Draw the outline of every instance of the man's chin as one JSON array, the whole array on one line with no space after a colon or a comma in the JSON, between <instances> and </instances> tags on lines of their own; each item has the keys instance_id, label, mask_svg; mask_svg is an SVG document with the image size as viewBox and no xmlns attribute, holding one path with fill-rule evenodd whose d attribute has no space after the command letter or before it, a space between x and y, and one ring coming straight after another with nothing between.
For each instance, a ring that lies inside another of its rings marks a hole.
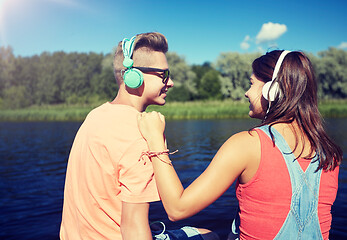
<instances>
[{"instance_id":1,"label":"man's chin","mask_svg":"<svg viewBox=\"0 0 347 240\"><path fill-rule=\"evenodd\" d=\"M157 102L150 104L153 105L157 105L161 106L165 105L166 101L165 99L161 99L161 101L155 101Z\"/></svg>"}]
</instances>

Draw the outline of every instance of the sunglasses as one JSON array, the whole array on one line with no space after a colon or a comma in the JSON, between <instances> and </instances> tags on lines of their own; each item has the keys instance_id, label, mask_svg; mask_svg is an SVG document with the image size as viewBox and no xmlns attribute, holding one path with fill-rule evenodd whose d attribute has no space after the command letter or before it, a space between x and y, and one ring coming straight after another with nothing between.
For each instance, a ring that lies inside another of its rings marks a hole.
<instances>
[{"instance_id":1,"label":"sunglasses","mask_svg":"<svg viewBox=\"0 0 347 240\"><path fill-rule=\"evenodd\" d=\"M160 69L156 68L142 67L132 67L139 70L144 73L151 74L155 75L161 78L162 78L162 83L166 85L168 81L170 76L170 72L169 69Z\"/></svg>"}]
</instances>

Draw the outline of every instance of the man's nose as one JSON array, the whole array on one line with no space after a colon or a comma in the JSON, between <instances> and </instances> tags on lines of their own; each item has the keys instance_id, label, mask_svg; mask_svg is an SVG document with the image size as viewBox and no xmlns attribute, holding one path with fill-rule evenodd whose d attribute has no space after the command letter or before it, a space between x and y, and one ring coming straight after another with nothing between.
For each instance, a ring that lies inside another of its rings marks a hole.
<instances>
[{"instance_id":1,"label":"man's nose","mask_svg":"<svg viewBox=\"0 0 347 240\"><path fill-rule=\"evenodd\" d=\"M170 76L169 79L167 83L168 88L169 87L173 87L174 85L174 83L172 79L171 78Z\"/></svg>"}]
</instances>

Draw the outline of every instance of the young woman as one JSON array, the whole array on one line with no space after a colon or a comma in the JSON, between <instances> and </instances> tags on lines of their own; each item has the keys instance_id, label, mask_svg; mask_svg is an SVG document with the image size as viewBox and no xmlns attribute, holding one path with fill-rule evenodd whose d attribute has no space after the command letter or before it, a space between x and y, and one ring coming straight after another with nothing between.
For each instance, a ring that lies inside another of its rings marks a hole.
<instances>
[{"instance_id":1,"label":"young woman","mask_svg":"<svg viewBox=\"0 0 347 240\"><path fill-rule=\"evenodd\" d=\"M259 127L231 136L220 148L208 167L191 185L184 189L169 159L164 136L165 118L159 113L142 113L139 117L139 125L143 136L147 141L150 151L147 155L153 163L156 181L166 211L170 219L175 221L194 215L215 201L237 180L236 195L239 202L239 214L240 222L239 229L240 239L328 239L332 217L330 211L337 194L339 165L342 159L342 150L326 135L317 104L317 85L310 60L301 52L292 52L275 50L258 58L252 63L253 73L250 79L251 85L245 96L250 100L249 116L263 120Z\"/></svg>"}]
</instances>

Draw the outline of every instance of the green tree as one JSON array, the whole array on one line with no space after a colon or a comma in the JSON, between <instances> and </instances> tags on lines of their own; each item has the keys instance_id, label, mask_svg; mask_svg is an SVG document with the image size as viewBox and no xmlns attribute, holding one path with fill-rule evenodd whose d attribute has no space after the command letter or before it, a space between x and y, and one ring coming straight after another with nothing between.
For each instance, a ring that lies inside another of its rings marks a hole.
<instances>
[{"instance_id":1,"label":"green tree","mask_svg":"<svg viewBox=\"0 0 347 240\"><path fill-rule=\"evenodd\" d=\"M68 103L90 103L102 100L113 100L118 90L113 73L113 54L106 55L93 53L66 53L61 51L52 53L44 52L38 56L24 57L15 57L11 47L0 47L0 108L19 108L33 105ZM170 90L167 99L171 101L185 101L197 99L212 99L229 98L237 100L244 99L244 92L249 88L249 78L251 74L251 65L254 59L260 56L260 53L247 54L231 53L222 53L214 64L206 63L199 65L189 66L183 57L173 52L168 52L167 57L170 68L171 77L174 82L174 88ZM314 67L318 81L318 92L320 98L347 98L347 51L330 47L327 51L320 52L317 56L307 53Z\"/></svg>"},{"instance_id":2,"label":"green tree","mask_svg":"<svg viewBox=\"0 0 347 240\"><path fill-rule=\"evenodd\" d=\"M6 47L1 46L0 49L0 99L5 97L4 96L4 92L3 91L7 88L11 87L12 82L14 81L13 78L13 74L15 71L16 66L15 65L15 58L13 54L13 50L10 46Z\"/></svg>"},{"instance_id":3,"label":"green tree","mask_svg":"<svg viewBox=\"0 0 347 240\"><path fill-rule=\"evenodd\" d=\"M113 99L116 95L118 90L118 86L115 79L113 69L113 57L111 54L107 54L101 62L102 70L100 74L95 74L91 80L91 85L93 93L96 98L100 100L113 100Z\"/></svg>"},{"instance_id":4,"label":"green tree","mask_svg":"<svg viewBox=\"0 0 347 240\"><path fill-rule=\"evenodd\" d=\"M320 94L323 99L332 98L347 98L347 53L345 50L333 48L329 48L327 51L323 51L318 53L320 58L316 65L316 75L318 79L320 86Z\"/></svg>"},{"instance_id":5,"label":"green tree","mask_svg":"<svg viewBox=\"0 0 347 240\"><path fill-rule=\"evenodd\" d=\"M91 81L95 75L101 74L102 68L101 64L103 59L103 54L89 53L90 54L82 53L71 53L66 56L66 60L69 64L68 68L65 72L64 80L62 84L63 100L69 103L88 103L90 100L90 98L93 94L91 86Z\"/></svg>"},{"instance_id":6,"label":"green tree","mask_svg":"<svg viewBox=\"0 0 347 240\"><path fill-rule=\"evenodd\" d=\"M186 101L191 100L193 96L197 93L197 89L194 80L196 75L191 68L186 62L184 58L179 56L173 52L168 52L166 55L170 70L170 77L174 82L174 88L169 91L168 95L167 100L172 101ZM184 90L185 94L178 93Z\"/></svg>"},{"instance_id":7,"label":"green tree","mask_svg":"<svg viewBox=\"0 0 347 240\"><path fill-rule=\"evenodd\" d=\"M320 60L317 56L311 53L305 52L306 55L310 60L312 64L318 85L317 84L318 98L321 99L322 99L323 93L322 86L323 85L319 83L318 73L317 71Z\"/></svg>"},{"instance_id":8,"label":"green tree","mask_svg":"<svg viewBox=\"0 0 347 240\"><path fill-rule=\"evenodd\" d=\"M168 101L180 101L178 102L190 101L192 96L188 89L184 86L183 85L179 86L175 86L171 89L170 89L166 99Z\"/></svg>"},{"instance_id":9,"label":"green tree","mask_svg":"<svg viewBox=\"0 0 347 240\"><path fill-rule=\"evenodd\" d=\"M36 104L40 105L45 104L58 104L64 102L62 85L66 75L68 75L64 73L69 69L69 64L66 60L66 55L63 51L52 53L44 52L40 55L40 66L38 70L37 84L36 95Z\"/></svg>"},{"instance_id":10,"label":"green tree","mask_svg":"<svg viewBox=\"0 0 347 240\"><path fill-rule=\"evenodd\" d=\"M192 70L196 75L194 81L197 88L197 92L195 96L193 96L193 99L201 99L205 97L202 97L203 93L199 92L203 89L205 89L200 85L202 84L201 81L205 74L210 71L214 69L209 62L206 62L201 65L194 65L192 66Z\"/></svg>"},{"instance_id":11,"label":"green tree","mask_svg":"<svg viewBox=\"0 0 347 240\"><path fill-rule=\"evenodd\" d=\"M27 94L25 86L12 86L10 87L5 89L4 92L4 96L3 105L7 108L15 109L20 108L28 107L31 104L28 98L27 99Z\"/></svg>"},{"instance_id":12,"label":"green tree","mask_svg":"<svg viewBox=\"0 0 347 240\"><path fill-rule=\"evenodd\" d=\"M221 74L220 80L221 84L221 91L224 98L230 98L235 100L239 100L244 98L244 93L247 89L249 85L249 79L252 72L251 65L254 59L260 56L260 53L246 54L242 54L233 52L221 53L216 62L216 68Z\"/></svg>"},{"instance_id":13,"label":"green tree","mask_svg":"<svg viewBox=\"0 0 347 240\"><path fill-rule=\"evenodd\" d=\"M35 55L31 57L20 57L20 56L16 58L15 63L16 70L13 74L13 80L11 85L14 87L18 87L20 94L25 97L25 101L23 101L23 106L18 105L18 107L23 107L35 104L36 100L37 85L36 87L37 81L40 61L39 56ZM23 93L21 92L22 88L26 91Z\"/></svg>"},{"instance_id":14,"label":"green tree","mask_svg":"<svg viewBox=\"0 0 347 240\"><path fill-rule=\"evenodd\" d=\"M202 78L199 85L198 90L199 94L202 99L220 99L222 98L221 87L220 76L219 72L213 69L205 73Z\"/></svg>"}]
</instances>

